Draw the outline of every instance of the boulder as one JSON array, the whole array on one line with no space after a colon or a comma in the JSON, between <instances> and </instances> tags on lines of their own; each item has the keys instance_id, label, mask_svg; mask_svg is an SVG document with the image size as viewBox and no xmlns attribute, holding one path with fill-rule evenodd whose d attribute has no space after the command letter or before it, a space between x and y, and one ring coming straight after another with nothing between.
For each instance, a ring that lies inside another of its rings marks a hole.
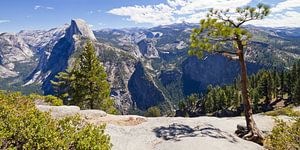
<instances>
[{"instance_id":1,"label":"boulder","mask_svg":"<svg viewBox=\"0 0 300 150\"><path fill-rule=\"evenodd\" d=\"M73 116L80 113L80 108L77 106L54 106L40 105L36 105L37 109L43 112L50 112L51 116L55 118L62 118L70 116Z\"/></svg>"},{"instance_id":2,"label":"boulder","mask_svg":"<svg viewBox=\"0 0 300 150\"><path fill-rule=\"evenodd\" d=\"M80 116L81 116L86 119L95 119L100 117L104 117L107 116L107 113L103 111L99 110L82 110L79 112Z\"/></svg>"}]
</instances>

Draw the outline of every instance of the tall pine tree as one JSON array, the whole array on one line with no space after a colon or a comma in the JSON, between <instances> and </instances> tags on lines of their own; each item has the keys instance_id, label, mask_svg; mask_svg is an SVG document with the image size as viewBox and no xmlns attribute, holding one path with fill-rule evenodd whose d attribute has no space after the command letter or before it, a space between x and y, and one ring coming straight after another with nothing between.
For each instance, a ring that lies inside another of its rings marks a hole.
<instances>
[{"instance_id":1,"label":"tall pine tree","mask_svg":"<svg viewBox=\"0 0 300 150\"><path fill-rule=\"evenodd\" d=\"M246 23L253 20L261 20L271 12L268 6L260 4L256 7L252 7L248 6L243 8L237 8L235 12L238 17L234 17L232 12L229 11L229 9L225 10L217 10L211 9L209 13L207 14L207 18L200 21L200 28L195 28L191 35L191 49L189 52L190 55L195 55L202 58L204 54L204 51L212 53L219 53L232 60L238 60L240 64L241 70L241 91L243 99L244 109L247 128L246 134L241 134L240 136L246 139L262 144L263 140L263 136L261 132L257 127L253 118L252 113L251 101L249 98L248 88L247 71L244 55L245 50L246 46L249 41L251 37L250 33L244 28L241 27ZM232 49L227 47L231 46Z\"/></svg>"},{"instance_id":2,"label":"tall pine tree","mask_svg":"<svg viewBox=\"0 0 300 150\"><path fill-rule=\"evenodd\" d=\"M112 106L114 106L113 100L110 97L110 86L107 80L107 75L104 69L96 55L94 48L91 42L89 40L84 47L82 52L75 62L75 65L71 71L67 71L63 73L61 73L57 76L58 82L52 82L57 92L63 93L65 97L67 96L69 100L69 104L76 105L80 106L83 109L100 109L106 111L110 113L116 113L116 109Z\"/></svg>"}]
</instances>

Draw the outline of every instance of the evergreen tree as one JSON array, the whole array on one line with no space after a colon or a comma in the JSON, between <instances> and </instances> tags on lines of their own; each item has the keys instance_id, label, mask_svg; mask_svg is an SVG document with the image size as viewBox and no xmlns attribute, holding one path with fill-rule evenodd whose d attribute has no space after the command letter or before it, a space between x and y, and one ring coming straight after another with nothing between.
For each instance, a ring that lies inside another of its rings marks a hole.
<instances>
[{"instance_id":1,"label":"evergreen tree","mask_svg":"<svg viewBox=\"0 0 300 150\"><path fill-rule=\"evenodd\" d=\"M279 93L279 91L280 87L279 89L280 85L280 81L278 73L276 70L273 70L272 73L272 92L277 101Z\"/></svg>"},{"instance_id":2,"label":"evergreen tree","mask_svg":"<svg viewBox=\"0 0 300 150\"><path fill-rule=\"evenodd\" d=\"M259 97L259 93L257 89L251 89L251 91L250 92L253 103L253 109L254 113L260 112L259 111L259 101L260 101Z\"/></svg>"},{"instance_id":3,"label":"evergreen tree","mask_svg":"<svg viewBox=\"0 0 300 150\"><path fill-rule=\"evenodd\" d=\"M188 54L199 56L198 57L202 58L205 51L213 53L219 53L232 60L237 60L240 62L241 70L241 88L243 100L245 116L247 128L247 134L241 135L246 139L259 143L263 143L263 137L261 132L256 126L255 122L252 115L252 111L251 102L248 96L248 89L247 72L244 55L245 47L247 43L251 37L250 33L245 29L240 26L252 20L261 20L270 13L269 7L262 4L258 4L256 8L247 6L243 8L237 8L235 13L239 16L235 19L233 19L229 10L215 10L211 9L209 13L207 14L207 18L200 21L200 28L194 29L191 35L191 49ZM234 49L224 49L222 48L230 46Z\"/></svg>"},{"instance_id":4,"label":"evergreen tree","mask_svg":"<svg viewBox=\"0 0 300 150\"><path fill-rule=\"evenodd\" d=\"M258 89L260 96L265 98L265 104L268 105L269 105L272 99L272 93L271 95L272 88L270 80L270 77L268 73L266 72L265 71L259 81L258 85Z\"/></svg>"},{"instance_id":5,"label":"evergreen tree","mask_svg":"<svg viewBox=\"0 0 300 150\"><path fill-rule=\"evenodd\" d=\"M280 75L279 79L280 77L279 81L280 79L279 86L279 91L280 99L283 99L284 91L285 84L284 83L285 79L283 78L285 78L284 71L281 71L279 77Z\"/></svg>"},{"instance_id":6,"label":"evergreen tree","mask_svg":"<svg viewBox=\"0 0 300 150\"><path fill-rule=\"evenodd\" d=\"M68 91L70 90L70 86L71 84L75 79L75 78L72 73L72 69L68 68L65 72L61 72L57 75L54 77L58 80L55 82L56 81L51 81L52 85L54 89L55 95L63 100L64 104L68 104L69 95Z\"/></svg>"},{"instance_id":7,"label":"evergreen tree","mask_svg":"<svg viewBox=\"0 0 300 150\"><path fill-rule=\"evenodd\" d=\"M284 81L284 92L288 94L288 101L290 101L292 97L292 91L293 83L292 79L291 74L290 72L286 72L285 74Z\"/></svg>"},{"instance_id":8,"label":"evergreen tree","mask_svg":"<svg viewBox=\"0 0 300 150\"><path fill-rule=\"evenodd\" d=\"M295 85L293 89L293 102L298 105L300 104L300 77L298 77L297 82L296 80Z\"/></svg>"},{"instance_id":9,"label":"evergreen tree","mask_svg":"<svg viewBox=\"0 0 300 150\"><path fill-rule=\"evenodd\" d=\"M79 57L76 61L72 71L68 71L61 73L57 76L58 82L53 82L51 83L57 87L57 91L62 90L64 94L68 96L70 100L69 103L73 105L77 105L84 109L100 109L106 111L110 113L116 113L116 109L113 106L114 104L112 99L110 99L110 86L107 80L106 81L107 76L103 66L101 65L99 60L96 55L94 48L91 42L89 40L84 47L82 52Z\"/></svg>"}]
</instances>

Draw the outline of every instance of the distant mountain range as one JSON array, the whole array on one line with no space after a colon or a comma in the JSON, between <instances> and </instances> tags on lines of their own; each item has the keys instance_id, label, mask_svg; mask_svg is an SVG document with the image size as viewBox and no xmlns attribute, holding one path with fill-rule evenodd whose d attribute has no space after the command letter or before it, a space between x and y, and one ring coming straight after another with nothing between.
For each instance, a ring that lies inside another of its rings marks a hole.
<instances>
[{"instance_id":1,"label":"distant mountain range","mask_svg":"<svg viewBox=\"0 0 300 150\"><path fill-rule=\"evenodd\" d=\"M185 23L154 27L147 29L134 28L130 29L107 29L92 31L89 27L86 22L80 19L71 20L71 25L66 25L46 31L42 30L26 31L21 31L15 34L11 33L0 33L0 89L13 90L19 90L26 93L35 92L41 92L45 94L52 94L53 90L49 80L53 80L58 72L64 71L67 67L72 65L74 61L80 52L82 47L87 39L92 40L99 58L105 67L108 74L108 79L112 86L111 96L115 98L116 103L120 111L125 114L132 113L137 110L143 111L152 106L158 106L165 110L171 110L178 102L189 94L203 92L209 84L216 85L222 85L231 83L239 75L239 66L237 62L230 61L220 55L208 54L201 60L188 56L187 52L189 48L189 36L193 28L198 25ZM277 67L278 68L288 68L293 61L300 58L300 28L268 28L249 26L245 27L253 34L253 38L249 45L245 54L247 59L248 73L254 73L263 68Z\"/></svg>"}]
</instances>

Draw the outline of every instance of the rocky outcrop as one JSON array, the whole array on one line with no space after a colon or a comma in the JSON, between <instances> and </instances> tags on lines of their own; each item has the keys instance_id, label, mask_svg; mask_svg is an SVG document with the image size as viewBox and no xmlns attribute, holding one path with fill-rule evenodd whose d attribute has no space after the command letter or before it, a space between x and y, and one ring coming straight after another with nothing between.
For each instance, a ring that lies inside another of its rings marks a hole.
<instances>
[{"instance_id":1,"label":"rocky outcrop","mask_svg":"<svg viewBox=\"0 0 300 150\"><path fill-rule=\"evenodd\" d=\"M131 108L133 103L131 97L131 95L128 89L128 83L132 75L135 70L135 66L138 60L129 53L125 52L120 49L101 43L97 42L99 43L95 43L95 48L98 55L105 68L108 75L108 80L111 85L111 97L114 99L118 109L122 114L127 114L129 109Z\"/></svg>"},{"instance_id":2,"label":"rocky outcrop","mask_svg":"<svg viewBox=\"0 0 300 150\"><path fill-rule=\"evenodd\" d=\"M155 83L147 73L144 67L140 61L135 67L135 71L131 77L128 84L130 93L131 93L132 101L134 102L134 106L142 110L147 110L149 107L158 105L160 103L164 102L165 98L163 94L155 84Z\"/></svg>"},{"instance_id":3,"label":"rocky outcrop","mask_svg":"<svg viewBox=\"0 0 300 150\"><path fill-rule=\"evenodd\" d=\"M78 44L83 37L85 39L96 40L95 36L86 23L82 19L71 20L71 24L66 30L64 36L54 43L50 42L45 47L43 53L40 57L38 66L36 68L27 79L27 83L24 85L28 85L32 83L42 83L43 91L47 94L53 93L53 90L50 81L54 79L55 75L56 75L60 72L65 70L69 65L71 55L75 52Z\"/></svg>"},{"instance_id":4,"label":"rocky outcrop","mask_svg":"<svg viewBox=\"0 0 300 150\"><path fill-rule=\"evenodd\" d=\"M224 57L220 55L207 55L201 61L196 57L191 57L183 62L182 67L183 77L182 77L184 92L186 96L192 93L202 92L205 91L208 85L224 85L230 83L232 83L235 78L240 74L240 64L236 61L231 61ZM263 67L257 64L247 63L247 71L249 75L256 72Z\"/></svg>"},{"instance_id":5,"label":"rocky outcrop","mask_svg":"<svg viewBox=\"0 0 300 150\"><path fill-rule=\"evenodd\" d=\"M239 124L245 124L245 119L243 116L237 117L226 117L222 118L214 117L208 117L206 116L194 118L172 117L163 117L149 118L133 115L111 115L99 110L80 110L80 108L76 106L53 106L37 105L37 109L44 112L49 112L53 118L58 119L69 116L80 115L84 122L90 123L96 125L106 124L105 133L110 135L111 141L113 145L112 150L134 150L138 149L153 150L169 150L198 149L198 148L210 150L220 149L241 150L263 150L264 147L253 142L242 139L235 134L236 126ZM265 135L270 133L275 124L274 117L257 114L254 118L258 127ZM283 119L285 121L291 121L292 119L286 116L278 116L279 119Z\"/></svg>"},{"instance_id":6,"label":"rocky outcrop","mask_svg":"<svg viewBox=\"0 0 300 150\"><path fill-rule=\"evenodd\" d=\"M96 41L96 38L94 34L88 25L84 20L80 19L74 19L76 20L71 20L71 24L69 28L68 28L66 33L65 38L71 41L74 39L76 40L78 35L89 39L93 41Z\"/></svg>"},{"instance_id":7,"label":"rocky outcrop","mask_svg":"<svg viewBox=\"0 0 300 150\"><path fill-rule=\"evenodd\" d=\"M137 43L138 47L139 45L139 49L141 53L141 54L147 58L158 58L159 56L158 52L155 46L156 40L154 39L144 39Z\"/></svg>"},{"instance_id":8,"label":"rocky outcrop","mask_svg":"<svg viewBox=\"0 0 300 150\"><path fill-rule=\"evenodd\" d=\"M0 36L0 65L1 67L0 72L1 72L0 76L1 78L14 77L18 75L18 73L15 69L15 68L16 63L24 63L32 61L32 57L34 56L34 53L25 42L23 39L15 34L6 33L2 33Z\"/></svg>"},{"instance_id":9,"label":"rocky outcrop","mask_svg":"<svg viewBox=\"0 0 300 150\"><path fill-rule=\"evenodd\" d=\"M48 45L47 49L45 49L43 55L41 55L38 67L34 71L28 78L27 86L32 83L42 83L42 87L45 94L53 94L53 89L50 81L55 80L55 76L60 72L65 70L68 67L72 67L73 63L80 52L87 39L92 40L97 54L100 60L103 64L105 68L108 75L108 79L111 84L111 95L115 100L117 107L121 113L126 114L131 107L132 103L131 96L128 89L128 82L132 74L135 70L134 67L137 61L130 53L104 43L96 41L95 37L90 29L86 29L89 27L81 20L72 20L71 24L66 30L65 36L60 39L53 45Z\"/></svg>"}]
</instances>

